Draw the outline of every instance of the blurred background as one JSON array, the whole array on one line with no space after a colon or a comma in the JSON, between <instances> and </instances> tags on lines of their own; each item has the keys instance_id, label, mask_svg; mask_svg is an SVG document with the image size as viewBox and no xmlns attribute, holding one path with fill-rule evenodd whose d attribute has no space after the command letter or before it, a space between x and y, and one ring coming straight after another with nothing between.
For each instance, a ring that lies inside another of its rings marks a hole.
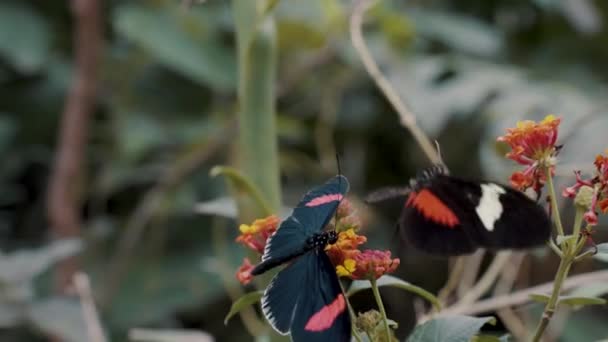
<instances>
[{"instance_id":1,"label":"blurred background","mask_svg":"<svg viewBox=\"0 0 608 342\"><path fill-rule=\"evenodd\" d=\"M0 9L0 243L0 341L88 341L80 303L69 280L77 268L87 272L105 331L110 341L126 341L130 328L193 329L207 332L220 341L252 340L238 315L225 326L223 320L234 297L244 291L233 275L247 252L234 242L239 225L257 217L239 198L238 219L233 195L242 196L238 183L209 175L215 165L234 165L261 190L275 211L294 205L303 191L337 173L335 153L341 154L341 171L349 178L354 202L380 186L401 185L429 163L367 74L349 40L348 21L353 3L341 0L257 1L257 12L251 22L251 7L239 0L184 3L173 0L81 0L65 1L1 0ZM453 174L505 182L516 166L502 157L505 151L494 139L522 118L538 120L551 113L562 117L560 140L564 145L558 168L558 187L573 183L572 169L592 172L593 157L608 148L606 99L608 80L608 3L589 0L382 0L367 13L364 34L372 52L386 75L417 115L419 126L440 144L443 157ZM393 240L401 202L397 200L373 206L360 205L369 247L389 249L402 259L397 276L436 293L446 280L447 260L421 254ZM563 334L559 341L593 341L608 337L607 309L596 307L562 314L552 335ZM521 288L552 280L559 260L542 248L524 259L516 286ZM407 336L415 321L411 295L395 288L382 291L390 317L399 323L399 337ZM533 327L543 307L528 304L517 311ZM600 269L607 265L591 259L575 266L574 274ZM374 307L369 295L356 295L353 301L358 312ZM601 223L594 238L600 243L608 237ZM571 207L565 206L566 222L571 222Z\"/></svg>"}]
</instances>

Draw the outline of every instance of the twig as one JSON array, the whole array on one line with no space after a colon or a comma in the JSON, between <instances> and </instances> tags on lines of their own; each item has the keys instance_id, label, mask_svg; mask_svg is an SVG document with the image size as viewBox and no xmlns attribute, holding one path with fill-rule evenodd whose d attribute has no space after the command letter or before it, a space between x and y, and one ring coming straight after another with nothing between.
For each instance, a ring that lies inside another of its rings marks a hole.
<instances>
[{"instance_id":1,"label":"twig","mask_svg":"<svg viewBox=\"0 0 608 342\"><path fill-rule=\"evenodd\" d=\"M482 296L489 290L503 270L503 266L508 262L512 254L512 251L502 251L497 254L485 273L469 292L458 301L454 306L463 305L468 305L474 302Z\"/></svg>"},{"instance_id":2,"label":"twig","mask_svg":"<svg viewBox=\"0 0 608 342\"><path fill-rule=\"evenodd\" d=\"M350 34L353 46L361 59L369 75L374 81L376 85L398 113L401 125L408 129L421 149L433 164L443 164L441 157L431 141L416 123L416 118L412 111L404 103L388 80L383 74L368 48L363 37L362 30L362 26L364 14L374 2L370 0L356 0L350 19ZM448 284L443 288L450 291L443 293L447 297L452 290L450 280L459 278L460 271L453 269L450 273ZM460 262L465 262L458 258L454 266L458 266Z\"/></svg>"},{"instance_id":3,"label":"twig","mask_svg":"<svg viewBox=\"0 0 608 342\"><path fill-rule=\"evenodd\" d=\"M73 276L73 282L75 289L79 296L84 318L86 325L89 341L94 342L106 342L107 340L104 333L94 301L88 276L85 273L79 272Z\"/></svg>"},{"instance_id":4,"label":"twig","mask_svg":"<svg viewBox=\"0 0 608 342\"><path fill-rule=\"evenodd\" d=\"M454 264L449 275L445 285L438 293L438 298L442 303L446 303L451 293L456 289L461 278L466 260L467 257L461 256L455 258Z\"/></svg>"},{"instance_id":5,"label":"twig","mask_svg":"<svg viewBox=\"0 0 608 342\"><path fill-rule=\"evenodd\" d=\"M514 254L509 263L505 267L494 289L494 296L506 294L511 291L511 290L519 272L519 268L524 260L525 255L522 251ZM516 340L521 340L525 339L526 333L526 326L513 310L510 308L505 308L497 310L497 314L500 318L507 329L514 336Z\"/></svg>"},{"instance_id":6,"label":"twig","mask_svg":"<svg viewBox=\"0 0 608 342\"><path fill-rule=\"evenodd\" d=\"M359 0L355 2L352 14L350 18L350 34L352 43L363 63L368 73L372 78L378 87L399 115L401 124L410 131L414 138L428 158L433 163L443 163L433 144L423 131L416 125L416 118L412 111L406 106L390 83L382 73L370 52L366 44L362 34L362 25L364 13L371 7L374 1L366 0Z\"/></svg>"},{"instance_id":7,"label":"twig","mask_svg":"<svg viewBox=\"0 0 608 342\"><path fill-rule=\"evenodd\" d=\"M145 194L142 200L137 206L127 222L124 234L116 247L116 252L109 263L107 275L100 300L101 305L105 305L113 295L121 281L123 275L130 265L131 255L135 246L140 239L154 214L162 204L163 200L169 191L174 188L197 169L203 163L216 153L233 134L235 127L235 121L230 121L221 129L217 130L214 136L210 137L203 146L187 154L183 159L176 161L154 187Z\"/></svg>"},{"instance_id":8,"label":"twig","mask_svg":"<svg viewBox=\"0 0 608 342\"><path fill-rule=\"evenodd\" d=\"M81 233L80 205L77 194L78 182L82 180L82 168L86 145L88 128L91 114L93 109L98 80L97 71L102 41L100 12L98 0L71 0L71 9L76 22L74 34L75 58L75 70L63 113L58 143L58 147L49 184L47 196L47 213L55 239L79 237ZM75 257L70 257L58 263L55 275L56 286L61 292L69 287L74 273L79 267Z\"/></svg>"},{"instance_id":9,"label":"twig","mask_svg":"<svg viewBox=\"0 0 608 342\"><path fill-rule=\"evenodd\" d=\"M457 290L457 294L459 298L463 297L470 289L476 281L479 271L482 262L485 254L485 249L478 249L474 254L467 258L463 273L459 284Z\"/></svg>"},{"instance_id":10,"label":"twig","mask_svg":"<svg viewBox=\"0 0 608 342\"><path fill-rule=\"evenodd\" d=\"M462 306L452 306L441 311L439 315L458 314L465 314L472 315L489 312L507 307L511 307L521 305L530 302L530 295L537 293L547 293L551 291L553 287L553 282L549 282L522 290L506 295L494 297L484 300L478 301L470 305ZM579 286L602 282L608 282L608 270L603 270L574 276L565 280L561 291L567 291Z\"/></svg>"}]
</instances>

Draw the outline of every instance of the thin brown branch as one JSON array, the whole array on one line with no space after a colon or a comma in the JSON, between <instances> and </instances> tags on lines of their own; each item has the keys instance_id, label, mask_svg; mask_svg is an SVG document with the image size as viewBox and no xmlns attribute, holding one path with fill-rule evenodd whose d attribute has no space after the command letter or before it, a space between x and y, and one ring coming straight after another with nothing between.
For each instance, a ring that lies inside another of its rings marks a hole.
<instances>
[{"instance_id":1,"label":"thin brown branch","mask_svg":"<svg viewBox=\"0 0 608 342\"><path fill-rule=\"evenodd\" d=\"M91 288L89 278L86 274L78 272L73 276L73 281L75 289L79 296L80 300L89 341L94 342L106 342L107 340L100 321L93 297Z\"/></svg>"},{"instance_id":2,"label":"thin brown branch","mask_svg":"<svg viewBox=\"0 0 608 342\"><path fill-rule=\"evenodd\" d=\"M350 32L352 43L363 63L368 73L372 78L378 87L397 112L399 116L401 124L408 129L422 150L432 163L442 163L441 158L437 152L432 142L420 128L416 123L416 117L412 111L404 103L388 80L381 71L366 44L362 32L362 25L365 12L370 8L374 1L366 0L356 0L350 20Z\"/></svg>"},{"instance_id":3,"label":"thin brown branch","mask_svg":"<svg viewBox=\"0 0 608 342\"><path fill-rule=\"evenodd\" d=\"M230 121L225 126L218 130L201 146L188 153L185 157L177 161L168 169L155 186L150 189L139 203L127 221L125 231L118 244L108 267L108 271L100 300L101 305L106 305L117 289L125 273L130 265L131 256L136 245L143 235L147 227L162 204L168 193L187 178L220 149L234 134L236 126L235 121Z\"/></svg>"},{"instance_id":4,"label":"thin brown branch","mask_svg":"<svg viewBox=\"0 0 608 342\"><path fill-rule=\"evenodd\" d=\"M549 282L502 296L498 296L484 300L479 301L469 305L452 306L441 311L440 315L455 314L465 314L472 315L489 312L508 307L512 307L524 304L530 302L530 295L538 293L547 294L553 289L553 282ZM608 270L602 270L583 274L571 277L565 280L561 291L567 291L580 286L595 283L608 282Z\"/></svg>"},{"instance_id":5,"label":"thin brown branch","mask_svg":"<svg viewBox=\"0 0 608 342\"><path fill-rule=\"evenodd\" d=\"M519 273L519 269L524 259L525 255L522 251L514 254L510 261L506 264L496 285L493 294L494 296L507 294L511 291ZM497 314L513 337L517 340L524 340L527 333L525 325L512 308L505 308L497 310Z\"/></svg>"},{"instance_id":6,"label":"thin brown branch","mask_svg":"<svg viewBox=\"0 0 608 342\"><path fill-rule=\"evenodd\" d=\"M485 254L485 249L479 249L473 254L467 258L463 273L459 285L458 283L457 294L458 298L462 298L471 288L477 279L478 273Z\"/></svg>"},{"instance_id":7,"label":"thin brown branch","mask_svg":"<svg viewBox=\"0 0 608 342\"><path fill-rule=\"evenodd\" d=\"M83 180L82 170L87 140L87 134L90 118L93 112L98 79L97 72L102 43L101 21L99 4L97 0L71 0L71 7L75 23L74 36L75 70L63 113L58 142L58 147L49 184L47 198L47 213L52 231L55 238L71 238L80 236L81 227L80 206L77 192L79 183ZM56 273L56 285L59 290L65 290L71 282L73 274L78 268L76 257L71 257L57 264Z\"/></svg>"},{"instance_id":8,"label":"thin brown branch","mask_svg":"<svg viewBox=\"0 0 608 342\"><path fill-rule=\"evenodd\" d=\"M459 256L453 259L455 259L451 270L448 276L448 279L443 287L438 294L438 299L443 303L447 303L449 298L453 291L457 288L461 278L463 272L467 257L463 256Z\"/></svg>"},{"instance_id":9,"label":"thin brown branch","mask_svg":"<svg viewBox=\"0 0 608 342\"><path fill-rule=\"evenodd\" d=\"M492 286L502 271L504 267L511 257L513 251L502 251L497 254L488 268L481 278L455 305L467 305L476 301L484 295Z\"/></svg>"}]
</instances>

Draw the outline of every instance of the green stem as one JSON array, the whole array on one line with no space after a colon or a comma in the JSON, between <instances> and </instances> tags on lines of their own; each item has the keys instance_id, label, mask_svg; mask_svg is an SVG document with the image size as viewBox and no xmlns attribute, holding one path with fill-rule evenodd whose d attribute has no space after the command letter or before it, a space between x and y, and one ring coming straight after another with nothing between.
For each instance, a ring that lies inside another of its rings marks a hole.
<instances>
[{"instance_id":1,"label":"green stem","mask_svg":"<svg viewBox=\"0 0 608 342\"><path fill-rule=\"evenodd\" d=\"M358 333L354 323L356 320L356 316L354 310L351 305L349 300L345 293L346 293L343 286L341 282L340 281L340 285L342 293L346 302L350 317L351 317L352 326L351 328L352 334L355 338L357 342L362 342L362 340L359 334Z\"/></svg>"},{"instance_id":2,"label":"green stem","mask_svg":"<svg viewBox=\"0 0 608 342\"><path fill-rule=\"evenodd\" d=\"M553 284L553 288L550 299L546 305L541 319L537 327L532 341L537 342L541 339L557 307L562 286L567 276L576 254L579 249L577 244L561 244L561 248L560 263ZM559 235L564 236L564 232L559 211L554 187L550 167L546 167L545 169L551 205L551 209L554 222ZM580 225L582 221L582 217L579 210L577 210L573 230L573 234L578 234L580 230Z\"/></svg>"},{"instance_id":3,"label":"green stem","mask_svg":"<svg viewBox=\"0 0 608 342\"><path fill-rule=\"evenodd\" d=\"M381 298L377 284L377 282L375 278L371 278L370 281L373 293L377 304L383 319L383 321L387 336L387 340L390 341L391 336L392 336L388 321L388 320L384 306Z\"/></svg>"},{"instance_id":4,"label":"green stem","mask_svg":"<svg viewBox=\"0 0 608 342\"><path fill-rule=\"evenodd\" d=\"M573 227L573 236L578 236L580 233L580 227L581 229L585 209L577 207L576 205L576 209Z\"/></svg>"},{"instance_id":5,"label":"green stem","mask_svg":"<svg viewBox=\"0 0 608 342\"><path fill-rule=\"evenodd\" d=\"M561 258L563 257L563 253L562 252L552 239L551 237L547 243L548 246Z\"/></svg>"},{"instance_id":6,"label":"green stem","mask_svg":"<svg viewBox=\"0 0 608 342\"><path fill-rule=\"evenodd\" d=\"M551 319L556 309L558 301L561 288L568 274L571 265L573 260L568 254L561 259L560 263L554 282L554 284L551 296L544 310L541 320L538 325L535 332L532 342L538 342L541 338Z\"/></svg>"},{"instance_id":7,"label":"green stem","mask_svg":"<svg viewBox=\"0 0 608 342\"><path fill-rule=\"evenodd\" d=\"M558 205L551 173L551 168L546 166L545 170L546 172L547 184L549 189L549 193L551 205L551 210L552 214L558 234L564 236L564 231L559 213Z\"/></svg>"}]
</instances>

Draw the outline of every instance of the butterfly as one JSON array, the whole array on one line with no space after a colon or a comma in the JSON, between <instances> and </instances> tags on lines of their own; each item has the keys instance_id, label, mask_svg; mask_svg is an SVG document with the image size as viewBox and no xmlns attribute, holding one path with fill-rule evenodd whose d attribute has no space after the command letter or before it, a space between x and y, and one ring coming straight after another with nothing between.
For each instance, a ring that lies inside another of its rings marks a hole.
<instances>
[{"instance_id":1,"label":"butterfly","mask_svg":"<svg viewBox=\"0 0 608 342\"><path fill-rule=\"evenodd\" d=\"M293 341L350 341L351 324L346 301L334 267L324 250L325 246L336 242L339 234L335 231L322 231L336 211L340 202L347 192L349 187L348 180L339 174L322 185L314 188L304 195L289 217L281 223L276 232L268 239L261 261L252 271L252 275L258 275L282 264L289 263L272 280L265 290L261 300L262 311L273 328L283 335L290 334Z\"/></svg>"},{"instance_id":2,"label":"butterfly","mask_svg":"<svg viewBox=\"0 0 608 342\"><path fill-rule=\"evenodd\" d=\"M482 181L473 181L449 175L445 167L438 164L424 170L413 179L406 191L396 189L378 191L368 196L369 203L400 195L407 195L401 215L398 221L400 233L404 239L420 250L433 254L446 255L459 255L473 253L477 248L500 249L518 249L532 247L543 244L551 237L551 222L545 210L536 202L520 191L498 183Z\"/></svg>"}]
</instances>

